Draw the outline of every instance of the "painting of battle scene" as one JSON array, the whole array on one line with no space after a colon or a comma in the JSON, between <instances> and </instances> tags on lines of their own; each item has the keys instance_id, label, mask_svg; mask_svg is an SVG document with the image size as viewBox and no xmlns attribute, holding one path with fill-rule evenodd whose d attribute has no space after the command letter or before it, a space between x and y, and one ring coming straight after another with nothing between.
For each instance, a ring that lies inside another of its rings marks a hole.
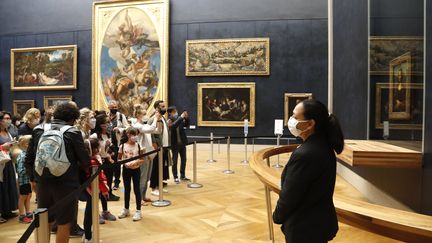
<instances>
[{"instance_id":1,"label":"painting of battle scene","mask_svg":"<svg viewBox=\"0 0 432 243\"><path fill-rule=\"evenodd\" d=\"M37 90L70 89L76 89L76 79L77 45L71 45L69 46L59 46L32 48L11 49L11 90Z\"/></svg>"},{"instance_id":2,"label":"painting of battle scene","mask_svg":"<svg viewBox=\"0 0 432 243\"><path fill-rule=\"evenodd\" d=\"M233 39L211 40L190 40L186 42L186 76L217 76L240 75L270 75L269 65L269 59L270 51L268 38L257 38L255 39Z\"/></svg>"},{"instance_id":3,"label":"painting of battle scene","mask_svg":"<svg viewBox=\"0 0 432 243\"><path fill-rule=\"evenodd\" d=\"M250 122L250 126L254 126L255 120L255 83L228 83L224 84L220 83L200 83L198 86L198 105L199 111L198 125L203 126L243 126L244 119L248 119Z\"/></svg>"},{"instance_id":4,"label":"painting of battle scene","mask_svg":"<svg viewBox=\"0 0 432 243\"><path fill-rule=\"evenodd\" d=\"M132 114L134 105L141 104L149 111L156 99L167 100L168 48L168 10L169 4L167 0L159 1L131 1L95 2L93 16L94 20L93 29L94 34L93 41L93 63L94 67L93 80L93 109L106 109L109 102L113 100L117 101L119 105L119 111L128 116Z\"/></svg>"}]
</instances>

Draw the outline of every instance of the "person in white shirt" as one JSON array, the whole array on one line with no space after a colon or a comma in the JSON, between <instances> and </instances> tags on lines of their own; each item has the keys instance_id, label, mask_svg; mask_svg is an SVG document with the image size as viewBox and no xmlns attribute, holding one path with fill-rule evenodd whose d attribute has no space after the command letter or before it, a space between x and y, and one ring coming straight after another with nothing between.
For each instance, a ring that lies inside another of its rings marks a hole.
<instances>
[{"instance_id":1,"label":"person in white shirt","mask_svg":"<svg viewBox=\"0 0 432 243\"><path fill-rule=\"evenodd\" d=\"M147 120L146 114L146 110L141 106L136 106L134 113L134 123L132 123L132 127L136 128L139 132L137 141L140 145L144 153L154 150L152 143L152 138L150 134L160 132L161 126L160 120L162 116L158 113L155 114L155 118L151 124L146 124ZM152 168L153 160L157 153L151 155L144 158L146 162L141 165L140 190L142 197L142 205L147 206L152 199L146 198L147 189L148 181L149 183Z\"/></svg>"}]
</instances>

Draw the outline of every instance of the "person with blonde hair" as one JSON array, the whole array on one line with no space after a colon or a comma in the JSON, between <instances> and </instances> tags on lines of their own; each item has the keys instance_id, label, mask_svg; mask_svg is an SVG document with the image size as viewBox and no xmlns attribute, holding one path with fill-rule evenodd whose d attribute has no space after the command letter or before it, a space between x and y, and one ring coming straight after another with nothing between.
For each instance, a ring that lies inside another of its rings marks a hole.
<instances>
[{"instance_id":1,"label":"person with blonde hair","mask_svg":"<svg viewBox=\"0 0 432 243\"><path fill-rule=\"evenodd\" d=\"M25 114L23 120L24 123L20 125L19 129L18 130L18 134L19 136L26 135L31 135L33 131L34 128L38 125L39 125L41 117L41 113L40 113L39 109L35 108L30 108Z\"/></svg>"},{"instance_id":2,"label":"person with blonde hair","mask_svg":"<svg viewBox=\"0 0 432 243\"><path fill-rule=\"evenodd\" d=\"M85 108L80 109L80 115L75 125L81 132L84 140L88 140L90 136L91 130L95 128L96 124L96 122L95 113L91 110L89 108L85 107ZM91 151L91 150L92 149L88 150Z\"/></svg>"},{"instance_id":3,"label":"person with blonde hair","mask_svg":"<svg viewBox=\"0 0 432 243\"><path fill-rule=\"evenodd\" d=\"M29 145L30 139L33 137L30 135L24 135L19 138L18 142L18 146L20 150L20 152L17 158L17 162L16 167L18 176L19 192L18 207L19 211L19 215L18 222L27 224L32 222L32 214L30 210L30 201L32 194L32 190L29 177L26 172L25 165L24 165L26 154L27 149Z\"/></svg>"}]
</instances>

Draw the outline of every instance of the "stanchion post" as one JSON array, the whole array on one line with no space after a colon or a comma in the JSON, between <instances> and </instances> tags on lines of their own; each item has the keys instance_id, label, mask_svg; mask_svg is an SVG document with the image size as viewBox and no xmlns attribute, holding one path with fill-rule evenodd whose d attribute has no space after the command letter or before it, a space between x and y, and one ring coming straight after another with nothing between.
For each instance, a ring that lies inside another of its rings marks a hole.
<instances>
[{"instance_id":1,"label":"stanchion post","mask_svg":"<svg viewBox=\"0 0 432 243\"><path fill-rule=\"evenodd\" d=\"M213 146L214 148L213 144L214 146L213 138L214 140L213 132L211 132L210 135L210 139L211 139L210 143L211 149L210 154L211 152L211 158L208 160L206 161L209 163L213 163L217 161L215 160L214 159L214 151Z\"/></svg>"},{"instance_id":2,"label":"stanchion post","mask_svg":"<svg viewBox=\"0 0 432 243\"><path fill-rule=\"evenodd\" d=\"M37 208L34 213L36 222L36 226L35 239L37 243L49 243L50 241L50 233L48 217L48 210L45 208Z\"/></svg>"},{"instance_id":3,"label":"stanchion post","mask_svg":"<svg viewBox=\"0 0 432 243\"><path fill-rule=\"evenodd\" d=\"M245 134L244 142L245 150L245 157L243 161L241 161L241 164L248 164L247 149L247 134Z\"/></svg>"},{"instance_id":4,"label":"stanchion post","mask_svg":"<svg viewBox=\"0 0 432 243\"><path fill-rule=\"evenodd\" d=\"M273 164L273 167L278 168L283 168L283 165L280 164L280 159L278 154L277 157L277 162L274 166ZM277 147L281 146L280 145L280 137L282 136L278 134L277 137Z\"/></svg>"},{"instance_id":5,"label":"stanchion post","mask_svg":"<svg viewBox=\"0 0 432 243\"><path fill-rule=\"evenodd\" d=\"M234 172L234 171L230 169L230 144L231 140L230 136L228 136L227 141L227 157L228 169L223 171L223 173L228 174L233 174Z\"/></svg>"},{"instance_id":6,"label":"stanchion post","mask_svg":"<svg viewBox=\"0 0 432 243\"><path fill-rule=\"evenodd\" d=\"M273 226L272 211L271 198L270 194L270 190L267 185L266 187L265 185L265 190L266 204L268 220L269 233L269 237L272 242L274 242L274 231Z\"/></svg>"},{"instance_id":7,"label":"stanchion post","mask_svg":"<svg viewBox=\"0 0 432 243\"><path fill-rule=\"evenodd\" d=\"M92 202L92 226L93 230L92 237L93 242L99 242L100 237L99 224L99 180L100 179L96 178L92 181L91 185L92 189L92 196L91 194L92 199L91 204ZM93 167L92 174L95 175L98 171L98 167Z\"/></svg>"},{"instance_id":8,"label":"stanchion post","mask_svg":"<svg viewBox=\"0 0 432 243\"><path fill-rule=\"evenodd\" d=\"M153 202L152 201L152 206L159 207L163 207L171 205L171 202L163 199L163 152L164 154L162 145L158 153L158 158L159 162L158 167L159 171L158 172L159 180L158 187L159 195L159 199Z\"/></svg>"},{"instance_id":9,"label":"stanchion post","mask_svg":"<svg viewBox=\"0 0 432 243\"><path fill-rule=\"evenodd\" d=\"M193 144L193 182L189 184L188 185L189 188L200 188L204 185L197 183L197 144L196 140ZM212 151L213 153L213 144L211 149ZM213 135L211 132L211 136L213 137Z\"/></svg>"}]
</instances>

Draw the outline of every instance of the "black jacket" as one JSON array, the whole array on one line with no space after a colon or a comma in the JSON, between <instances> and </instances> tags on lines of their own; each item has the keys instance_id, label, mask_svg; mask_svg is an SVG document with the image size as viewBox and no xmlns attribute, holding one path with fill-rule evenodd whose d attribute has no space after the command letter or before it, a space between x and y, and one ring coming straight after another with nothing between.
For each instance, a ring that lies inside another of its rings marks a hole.
<instances>
[{"instance_id":1,"label":"black jacket","mask_svg":"<svg viewBox=\"0 0 432 243\"><path fill-rule=\"evenodd\" d=\"M39 140L44 131L43 129L34 128L26 155L25 162L26 173L29 175L30 179L40 183L59 183L72 186L79 186L85 174L85 171L89 169L90 157L86 149L81 132L74 127L64 133L63 137L66 149L66 154L71 164L65 174L59 177L51 178L40 177L35 171L34 168L35 159L38 146ZM65 125L67 125L64 121L58 120L54 120L51 125L53 129L59 129Z\"/></svg>"},{"instance_id":2,"label":"black jacket","mask_svg":"<svg viewBox=\"0 0 432 243\"><path fill-rule=\"evenodd\" d=\"M171 145L186 145L188 142L187 137L185 132L185 128L189 127L189 119L179 116L176 120L172 121L170 130L171 140Z\"/></svg>"},{"instance_id":3,"label":"black jacket","mask_svg":"<svg viewBox=\"0 0 432 243\"><path fill-rule=\"evenodd\" d=\"M273 217L274 222L281 225L287 242L293 242L297 243L304 242L312 243L317 242L326 242L334 238L338 230L338 225L336 213L333 202L333 194L335 185L336 173L336 159L334 151L330 148L325 138L317 135L312 135L298 148L293 152L286 167L284 169L282 173L281 183L282 187Z\"/></svg>"}]
</instances>

